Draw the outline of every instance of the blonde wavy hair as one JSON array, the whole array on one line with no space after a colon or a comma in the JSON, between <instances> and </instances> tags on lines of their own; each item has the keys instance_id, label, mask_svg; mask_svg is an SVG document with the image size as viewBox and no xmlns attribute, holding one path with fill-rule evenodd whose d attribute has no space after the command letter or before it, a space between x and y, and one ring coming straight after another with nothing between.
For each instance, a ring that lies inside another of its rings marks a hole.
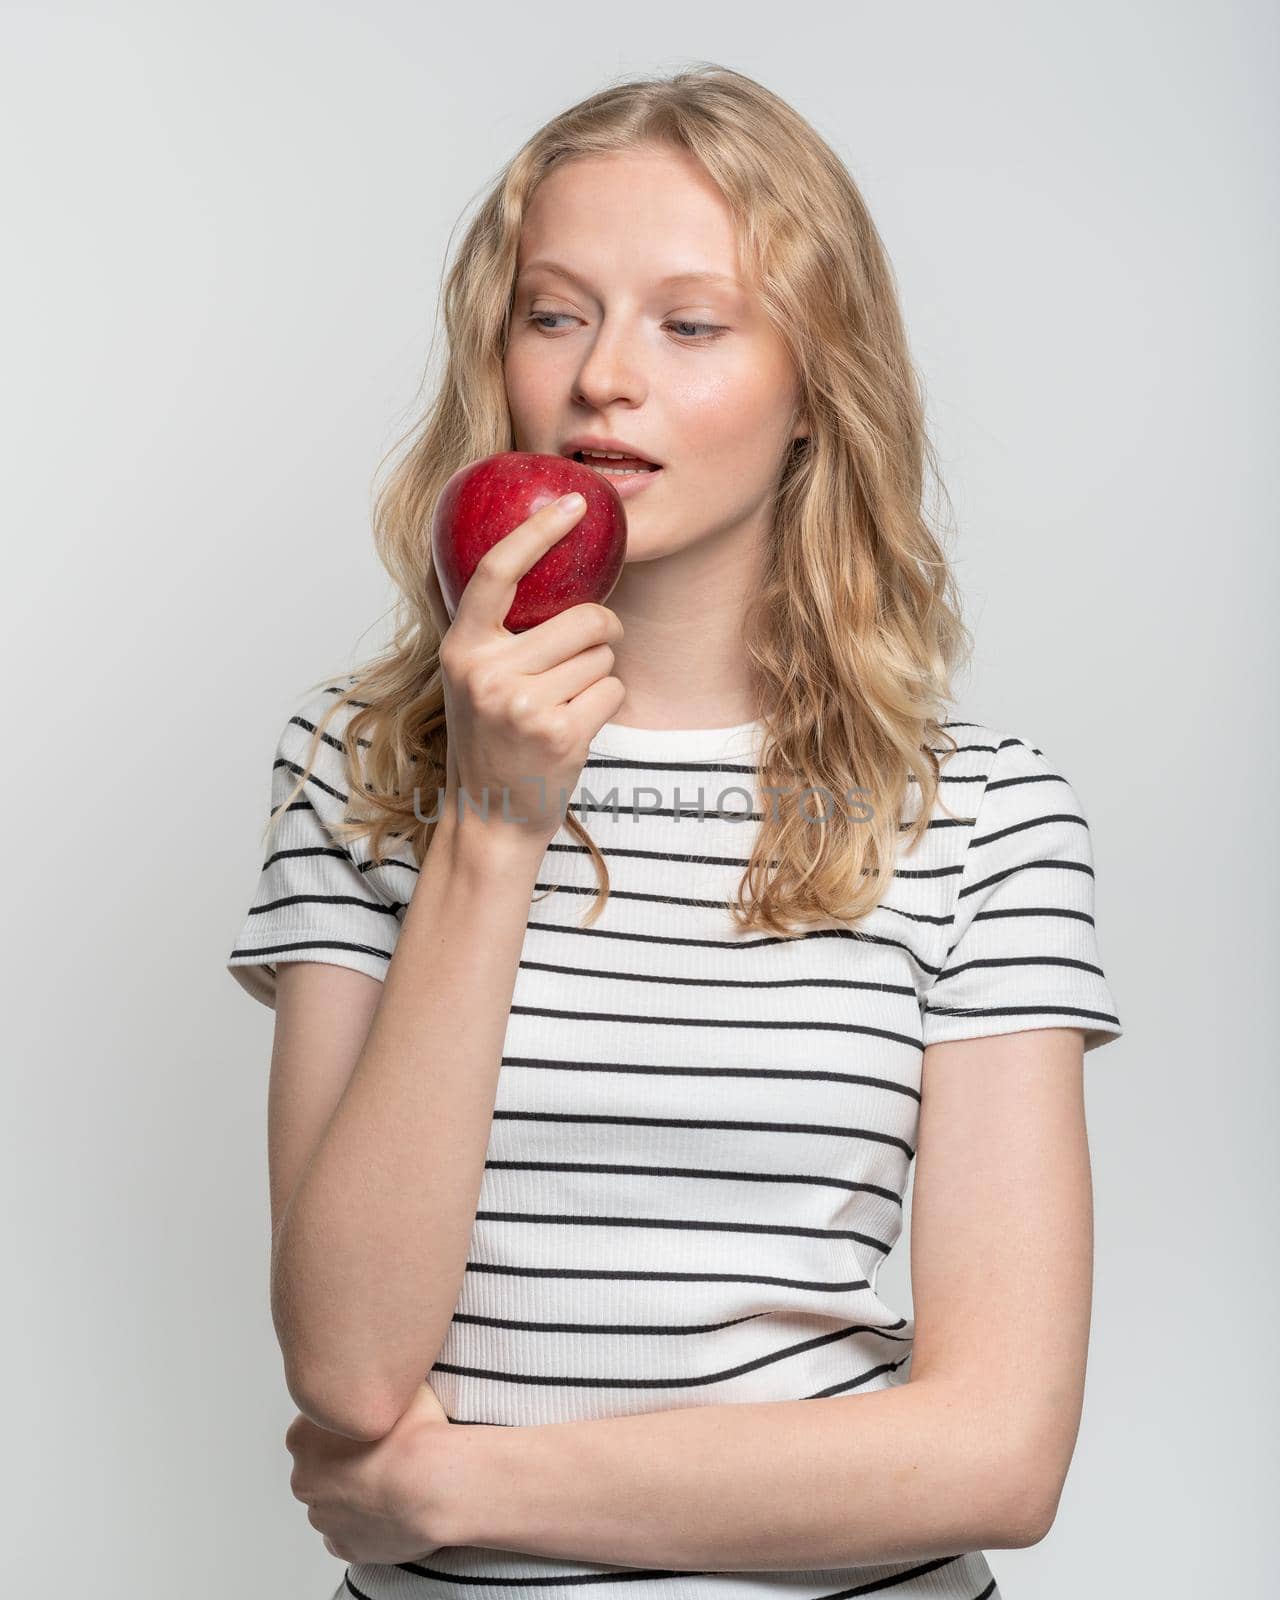
<instances>
[{"instance_id":1,"label":"blonde wavy hair","mask_svg":"<svg viewBox=\"0 0 1280 1600\"><path fill-rule=\"evenodd\" d=\"M836 154L794 109L752 78L705 61L666 77L616 83L572 106L536 132L500 173L465 233L445 282L446 367L423 414L382 460L407 446L373 503L374 543L398 593L393 641L338 691L313 736L305 766L277 815L304 789L327 725L345 704L355 708L346 725L345 759L350 791L341 837L368 837L375 862L388 839L409 840L420 864L434 832L435 795L445 785L447 736L439 645L425 590L432 509L446 481L462 464L515 447L503 372L522 222L535 189L550 170L572 159L655 146L691 153L717 184L736 222L742 270L791 354L810 437L795 439L776 486L766 576L744 620L744 638L764 732L758 785L821 787L840 802L860 791L859 805L826 807L820 819L797 804L768 808L730 911L738 928L789 935L825 918L852 923L876 907L891 883L899 851L914 852L939 795L940 764L957 746L943 725L952 672L973 646L949 564L923 510L926 470L945 501L925 423L924 390L912 362L888 257L857 186ZM604 858L571 807L563 824L593 857L599 888L581 925L595 923L608 900L609 876ZM920 786L919 813L909 825L900 819L910 783Z\"/></svg>"}]
</instances>

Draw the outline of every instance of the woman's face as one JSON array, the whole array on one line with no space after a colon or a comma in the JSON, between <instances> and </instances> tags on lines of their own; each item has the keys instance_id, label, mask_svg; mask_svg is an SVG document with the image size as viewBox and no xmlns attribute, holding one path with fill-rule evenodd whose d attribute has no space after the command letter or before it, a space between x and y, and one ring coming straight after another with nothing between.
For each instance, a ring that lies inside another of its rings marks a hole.
<instances>
[{"instance_id":1,"label":"woman's face","mask_svg":"<svg viewBox=\"0 0 1280 1600\"><path fill-rule=\"evenodd\" d=\"M740 274L732 218L718 189L695 160L681 152L648 148L604 157L578 158L553 170L536 189L527 211L518 253L518 275L503 371L517 449L559 455L571 438L584 434L617 437L663 468L638 494L626 497L629 562L672 553L718 535L754 528L762 533L791 439L807 431L795 418L796 386L790 355ZM717 273L722 281L690 281L675 274Z\"/></svg>"}]
</instances>

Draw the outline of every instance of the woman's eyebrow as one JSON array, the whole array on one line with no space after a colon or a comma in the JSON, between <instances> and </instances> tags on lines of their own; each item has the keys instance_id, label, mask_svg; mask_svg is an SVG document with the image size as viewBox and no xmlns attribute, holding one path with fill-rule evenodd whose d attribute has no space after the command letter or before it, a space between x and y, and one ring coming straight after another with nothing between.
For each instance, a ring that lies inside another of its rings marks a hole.
<instances>
[{"instance_id":1,"label":"woman's eyebrow","mask_svg":"<svg viewBox=\"0 0 1280 1600\"><path fill-rule=\"evenodd\" d=\"M706 270L690 270L671 274L658 281L658 287L662 288L685 283L710 283L741 291L742 285L733 276ZM542 270L562 276L585 289L589 287L583 280L562 264L544 258L527 263L517 275L521 277L536 270Z\"/></svg>"}]
</instances>

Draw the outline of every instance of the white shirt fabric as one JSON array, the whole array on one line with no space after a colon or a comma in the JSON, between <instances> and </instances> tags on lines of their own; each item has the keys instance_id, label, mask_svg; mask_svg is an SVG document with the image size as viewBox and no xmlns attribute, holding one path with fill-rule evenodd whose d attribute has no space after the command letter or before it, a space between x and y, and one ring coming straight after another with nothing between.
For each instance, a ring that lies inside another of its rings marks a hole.
<instances>
[{"instance_id":1,"label":"white shirt fabric","mask_svg":"<svg viewBox=\"0 0 1280 1600\"><path fill-rule=\"evenodd\" d=\"M1123 1031L1098 952L1090 829L1072 785L1032 743L966 720L947 724L960 749L942 765L941 802L917 851L901 857L886 899L854 929L831 922L795 938L737 931L728 915L767 797L754 787L760 726L652 731L607 723L594 740L571 804L607 860L613 892L597 923L578 927L595 891L588 852L561 827L538 870L507 1027L482 1186L458 1306L430 1380L448 1415L462 1425L531 1425L691 1406L867 1394L908 1381L914 1324L877 1293L878 1271L898 1237L918 1122L923 1051L930 1043L1046 1027L1079 1027L1090 1052ZM273 1006L275 962L318 959L384 978L417 873L407 844L386 865L370 867L364 841L344 849L327 829L344 808L343 708L305 792L281 821L227 967L254 998ZM871 1592L905 1600L975 1600L1000 1594L983 1553L837 1569L679 1573L452 1546L417 1564L351 1566L347 1592L380 1600L457 1599L460 1583L477 1600L551 1600L585 1584L644 1600L758 1600ZM275 809L293 783L332 685L310 697L279 738L270 794ZM911 784L903 824L917 813L919 789Z\"/></svg>"}]
</instances>

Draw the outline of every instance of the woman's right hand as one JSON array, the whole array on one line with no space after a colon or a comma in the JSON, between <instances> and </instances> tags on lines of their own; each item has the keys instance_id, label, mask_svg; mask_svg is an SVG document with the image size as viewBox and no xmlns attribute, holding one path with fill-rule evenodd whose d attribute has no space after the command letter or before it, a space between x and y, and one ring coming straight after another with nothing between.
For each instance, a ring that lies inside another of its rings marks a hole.
<instances>
[{"instance_id":1,"label":"woman's right hand","mask_svg":"<svg viewBox=\"0 0 1280 1600\"><path fill-rule=\"evenodd\" d=\"M450 622L432 560L427 576L431 611L441 636L440 652L449 752L443 814L451 823L459 820L459 794L466 792L462 812L467 826L483 821L488 796L488 828L513 831L525 841L545 847L561 825L569 799L579 780L591 739L622 705L626 687L612 674L615 644L624 631L619 617L601 603L580 603L517 635L504 627L520 578L573 527L585 510L584 501L567 508L558 501L545 505L492 546L477 563Z\"/></svg>"}]
</instances>

